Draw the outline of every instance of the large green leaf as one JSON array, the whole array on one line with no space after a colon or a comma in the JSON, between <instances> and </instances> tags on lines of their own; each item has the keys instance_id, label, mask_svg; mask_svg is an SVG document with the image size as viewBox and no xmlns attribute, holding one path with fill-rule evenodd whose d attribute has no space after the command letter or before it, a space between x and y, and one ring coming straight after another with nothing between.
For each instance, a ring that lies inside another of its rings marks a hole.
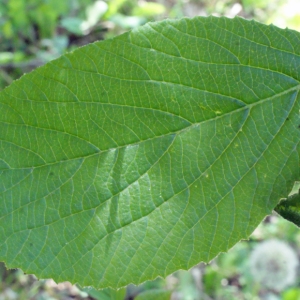
<instances>
[{"instance_id":1,"label":"large green leaf","mask_svg":"<svg viewBox=\"0 0 300 300\"><path fill-rule=\"evenodd\" d=\"M300 33L239 19L199 18L152 23L113 39L89 45L64 56L24 76L0 93L0 258L11 268L19 267L42 278L51 277L58 282L66 280L96 287L120 287L167 275L178 269L187 269L201 261L208 262L220 252L226 251L241 239L247 238L264 217L271 212L280 199L288 195L299 175L300 103L299 99L300 61Z\"/></svg>"}]
</instances>

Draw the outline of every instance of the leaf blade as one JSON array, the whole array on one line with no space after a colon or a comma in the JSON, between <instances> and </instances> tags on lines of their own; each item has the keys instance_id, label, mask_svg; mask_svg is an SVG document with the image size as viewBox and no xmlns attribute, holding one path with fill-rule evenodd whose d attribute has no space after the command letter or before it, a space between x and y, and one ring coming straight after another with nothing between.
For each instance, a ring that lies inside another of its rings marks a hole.
<instances>
[{"instance_id":1,"label":"leaf blade","mask_svg":"<svg viewBox=\"0 0 300 300\"><path fill-rule=\"evenodd\" d=\"M287 195L294 181L299 180L299 81L300 75L299 34L239 19L196 18L152 23L114 39L89 45L48 64L25 76L0 94L0 103L6 113L0 115L0 153L1 231L0 256L11 267L20 267L41 277L51 277L58 281L68 280L81 285L116 288L170 274L179 268L188 269L200 261L209 261L220 252L224 252L242 238L247 238L266 214L270 213L280 199Z\"/></svg>"}]
</instances>

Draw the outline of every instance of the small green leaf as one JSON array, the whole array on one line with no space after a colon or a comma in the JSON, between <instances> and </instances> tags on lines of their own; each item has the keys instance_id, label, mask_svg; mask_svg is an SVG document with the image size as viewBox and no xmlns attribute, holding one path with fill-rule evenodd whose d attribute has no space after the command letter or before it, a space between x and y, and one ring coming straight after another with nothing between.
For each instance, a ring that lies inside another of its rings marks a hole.
<instances>
[{"instance_id":1,"label":"small green leaf","mask_svg":"<svg viewBox=\"0 0 300 300\"><path fill-rule=\"evenodd\" d=\"M0 93L0 258L11 268L20 268L41 278L52 278L56 281L68 281L85 286L120 288L131 283L137 284L169 274L179 269L188 269L202 261L208 262L221 252L226 251L241 239L247 238L266 215L270 214L280 199L285 198L295 182L299 180L300 100L300 33L241 19L207 18L198 17L193 19L169 20L151 23L113 39L90 44L49 63L16 81Z\"/></svg>"},{"instance_id":2,"label":"small green leaf","mask_svg":"<svg viewBox=\"0 0 300 300\"><path fill-rule=\"evenodd\" d=\"M124 300L125 298L126 292L126 288L121 289L119 290L115 290L108 288L101 290L97 290L93 288L84 288L83 291L84 291L90 295L92 297L97 300Z\"/></svg>"},{"instance_id":3,"label":"small green leaf","mask_svg":"<svg viewBox=\"0 0 300 300\"><path fill-rule=\"evenodd\" d=\"M300 227L300 182L296 182L294 185L292 192L289 194L288 198L284 199L276 206L274 210L280 215L287 220L293 223L299 227Z\"/></svg>"},{"instance_id":4,"label":"small green leaf","mask_svg":"<svg viewBox=\"0 0 300 300\"><path fill-rule=\"evenodd\" d=\"M152 299L159 300L170 300L172 292L167 290L159 289L154 289L152 290L144 291L134 298L136 300L154 300Z\"/></svg>"}]
</instances>

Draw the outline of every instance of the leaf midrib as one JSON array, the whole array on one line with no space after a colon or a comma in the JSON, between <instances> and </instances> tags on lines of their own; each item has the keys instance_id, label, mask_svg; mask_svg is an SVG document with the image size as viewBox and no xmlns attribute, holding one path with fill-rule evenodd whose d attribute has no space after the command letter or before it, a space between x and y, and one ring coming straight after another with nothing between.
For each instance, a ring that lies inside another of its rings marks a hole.
<instances>
[{"instance_id":1,"label":"leaf midrib","mask_svg":"<svg viewBox=\"0 0 300 300\"><path fill-rule=\"evenodd\" d=\"M192 123L188 122L192 124L176 131L170 132L166 134L158 135L157 136L124 145L119 146L107 149L85 156L81 156L68 159L30 167L20 168L14 168L0 169L0 171L9 170L20 170L33 169L47 166L61 163L65 163L66 161L70 161L79 159L83 159L91 157L95 155L102 154L106 152L115 150L123 148L128 146L137 145L144 142L155 139L175 134L177 135L192 128L210 121L218 119L236 112L241 111L246 109L250 109L267 101L271 100L289 93L295 91L300 90L300 84L289 89L251 104L248 104L244 106L223 114L216 116L215 117L198 122ZM0 121L0 123L8 124L16 126L26 126L46 130L62 133L84 140L84 139L79 136L66 132L55 129L48 128L42 127L38 127L26 124L15 124L13 123ZM153 110L151 108L135 107L134 108L146 109ZM169 113L167 112L161 111L153 108L154 111L159 111L163 113ZM88 143L98 149L98 147L91 143L85 140ZM110 105L121 106L125 105L112 104L108 104ZM11 141L2 140L9 143ZM175 115L180 118L182 117ZM18 147L19 145L14 144ZM94 104L98 103L92 102ZM126 107L131 107L130 105Z\"/></svg>"}]
</instances>

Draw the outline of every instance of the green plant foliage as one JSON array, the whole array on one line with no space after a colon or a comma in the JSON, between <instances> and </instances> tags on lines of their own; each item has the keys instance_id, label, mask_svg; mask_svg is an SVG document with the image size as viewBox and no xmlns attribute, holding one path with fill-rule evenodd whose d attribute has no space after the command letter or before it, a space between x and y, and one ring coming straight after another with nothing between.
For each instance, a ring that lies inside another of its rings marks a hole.
<instances>
[{"instance_id":1,"label":"green plant foliage","mask_svg":"<svg viewBox=\"0 0 300 300\"><path fill-rule=\"evenodd\" d=\"M172 292L167 290L159 289L152 289L154 290L150 290L140 293L136 298L135 296L135 300L154 300L152 299L161 300L170 300Z\"/></svg>"},{"instance_id":2,"label":"green plant foliage","mask_svg":"<svg viewBox=\"0 0 300 300\"><path fill-rule=\"evenodd\" d=\"M284 199L275 207L275 211L284 218L289 221L300 227L300 184L298 181L294 186L293 190L288 197L288 198Z\"/></svg>"},{"instance_id":3,"label":"green plant foliage","mask_svg":"<svg viewBox=\"0 0 300 300\"><path fill-rule=\"evenodd\" d=\"M56 281L68 281L98 288L111 287L116 288L170 274L179 269L188 269L201 261L208 262L219 253L226 251L241 239L247 238L265 216L271 212L281 198L286 197L299 177L300 104L299 97L300 62L299 33L240 19L206 18L198 17L193 19L169 20L149 24L113 39L95 43L63 56L24 76L0 93L0 259L5 261L9 268L21 268L27 273L34 273L40 278L52 278Z\"/></svg>"},{"instance_id":4,"label":"green plant foliage","mask_svg":"<svg viewBox=\"0 0 300 300\"><path fill-rule=\"evenodd\" d=\"M300 290L295 288L296 289L293 289L289 290L284 293L283 292L282 299L285 300L300 300Z\"/></svg>"},{"instance_id":5,"label":"green plant foliage","mask_svg":"<svg viewBox=\"0 0 300 300\"><path fill-rule=\"evenodd\" d=\"M126 290L125 288L123 289L115 290L108 288L102 290L98 290L91 288L84 288L86 289L82 289L86 292L94 299L99 300L124 300L126 294Z\"/></svg>"}]
</instances>

